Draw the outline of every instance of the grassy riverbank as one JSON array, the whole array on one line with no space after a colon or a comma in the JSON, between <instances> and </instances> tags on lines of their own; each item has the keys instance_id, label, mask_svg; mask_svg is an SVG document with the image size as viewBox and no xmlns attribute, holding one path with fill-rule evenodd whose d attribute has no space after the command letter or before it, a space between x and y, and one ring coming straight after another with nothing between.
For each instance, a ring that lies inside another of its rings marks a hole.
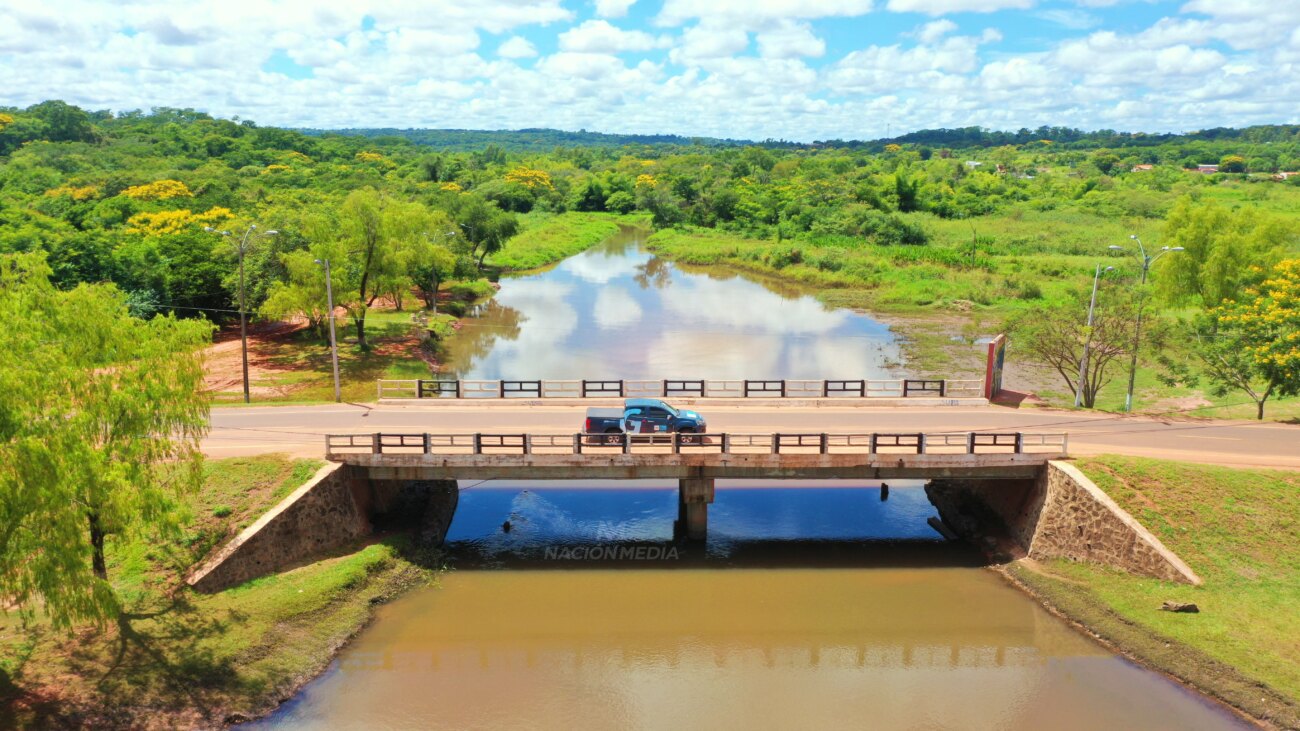
<instances>
[{"instance_id":1,"label":"grassy riverbank","mask_svg":"<svg viewBox=\"0 0 1300 731\"><path fill-rule=\"evenodd\" d=\"M1127 230L1149 235L1157 224L1149 220L1116 219L1077 211L1037 211L1026 209L980 220L975 230L981 238L971 265L971 223L911 213L932 239L928 246L874 245L835 236L783 241L753 239L734 233L709 229L655 231L646 244L654 252L685 265L726 267L804 289L829 306L864 309L892 325L903 341L909 375L920 377L981 378L985 369L984 348L971 345L976 337L1002 332L1004 321L1034 303L1076 297L1091 284L1090 268L1100 260L1121 268L1132 265L1131 257L1108 256L1107 244L1127 239ZM1239 392L1217 397L1201 388L1169 385L1159 381L1157 365L1149 355L1137 375L1135 395L1138 410L1214 418L1253 418L1254 406ZM1055 372L1025 369L1012 352L1011 373L1003 385L1011 390L1035 393L1052 406L1069 407L1074 399ZM1111 381L1098 393L1097 408L1119 412L1123 407L1127 382L1124 364L1113 366ZM1286 421L1300 417L1300 399L1273 398L1267 406L1266 419Z\"/></svg>"},{"instance_id":2,"label":"grassy riverbank","mask_svg":"<svg viewBox=\"0 0 1300 731\"><path fill-rule=\"evenodd\" d=\"M325 667L337 649L369 620L373 605L431 578L431 573L404 560L401 542L385 541L343 552L328 559L212 595L195 594L183 586L182 573L213 546L238 531L313 474L320 462L268 456L209 461L202 490L187 500L191 515L184 542L160 545L145 539L111 543L109 574L127 610L122 623L102 628L82 628L70 634L53 631L39 618L25 627L14 614L0 620L0 728L181 728L219 725L224 721L264 713Z\"/></svg>"},{"instance_id":3,"label":"grassy riverbank","mask_svg":"<svg viewBox=\"0 0 1300 731\"><path fill-rule=\"evenodd\" d=\"M529 270L552 264L579 253L617 234L623 225L648 225L647 216L629 216L607 213L568 212L560 214L535 213L520 217L523 230L489 258L489 263L503 270Z\"/></svg>"},{"instance_id":4,"label":"grassy riverbank","mask_svg":"<svg viewBox=\"0 0 1300 731\"><path fill-rule=\"evenodd\" d=\"M1289 729L1300 727L1300 636L1295 629L1300 612L1300 547L1294 539L1300 529L1300 473L1236 469L1127 457L1107 456L1079 460L1080 468L1205 579L1199 588L1140 578L1089 564L1055 561L1039 565L1012 565L1009 573L1061 611L1135 657L1253 715ZM1164 600L1194 602L1200 609L1199 615L1159 611Z\"/></svg>"}]
</instances>

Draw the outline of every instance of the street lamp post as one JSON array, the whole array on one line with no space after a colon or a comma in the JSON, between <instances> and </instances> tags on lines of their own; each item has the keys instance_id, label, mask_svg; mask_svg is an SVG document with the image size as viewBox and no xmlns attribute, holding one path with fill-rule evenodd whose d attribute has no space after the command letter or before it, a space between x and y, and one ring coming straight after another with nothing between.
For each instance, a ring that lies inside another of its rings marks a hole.
<instances>
[{"instance_id":1,"label":"street lamp post","mask_svg":"<svg viewBox=\"0 0 1300 731\"><path fill-rule=\"evenodd\" d=\"M341 402L341 398L337 347L332 289L329 260L316 259L316 264L323 264L324 270L327 294L327 302L332 363L334 392L336 402Z\"/></svg>"},{"instance_id":2,"label":"street lamp post","mask_svg":"<svg viewBox=\"0 0 1300 731\"><path fill-rule=\"evenodd\" d=\"M1081 360L1075 394L1074 406L1077 408L1081 406L1084 386L1087 375L1090 353L1095 307L1100 276L1105 272L1113 271L1114 267L1107 266L1104 271L1099 263L1096 268L1088 313L1084 348Z\"/></svg>"},{"instance_id":3,"label":"street lamp post","mask_svg":"<svg viewBox=\"0 0 1300 731\"><path fill-rule=\"evenodd\" d=\"M239 305L242 367L243 394L245 404L250 403L250 392L247 339L245 294L245 271L244 262L247 245L250 237L257 228L257 224L250 224L242 236L238 245L239 269ZM205 231L226 237L232 237L231 231L226 230L218 230L210 226L204 226ZM263 237L277 235L279 231L272 229L262 233Z\"/></svg>"},{"instance_id":4,"label":"street lamp post","mask_svg":"<svg viewBox=\"0 0 1300 731\"><path fill-rule=\"evenodd\" d=\"M1135 379L1140 343L1142 319L1145 296L1145 285L1149 268L1153 262L1168 253L1184 251L1184 247L1175 247L1163 246L1158 253L1153 256L1148 255L1138 235L1130 235L1131 239L1135 241L1139 247L1139 257L1141 261L1141 273L1139 285L1138 309L1136 316L1134 343L1132 351L1128 384L1124 408L1124 412L1131 412L1135 385ZM1123 251L1125 247L1113 245L1108 249Z\"/></svg>"}]
</instances>

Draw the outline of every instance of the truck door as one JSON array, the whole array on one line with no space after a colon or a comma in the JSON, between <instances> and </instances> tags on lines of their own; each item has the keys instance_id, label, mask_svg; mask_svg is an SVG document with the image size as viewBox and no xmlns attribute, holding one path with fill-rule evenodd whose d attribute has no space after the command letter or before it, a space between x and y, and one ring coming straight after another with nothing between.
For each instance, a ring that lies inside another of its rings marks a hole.
<instances>
[{"instance_id":1,"label":"truck door","mask_svg":"<svg viewBox=\"0 0 1300 731\"><path fill-rule=\"evenodd\" d=\"M668 433L671 429L671 415L667 410L657 407L648 407L646 410L646 418L655 433Z\"/></svg>"}]
</instances>

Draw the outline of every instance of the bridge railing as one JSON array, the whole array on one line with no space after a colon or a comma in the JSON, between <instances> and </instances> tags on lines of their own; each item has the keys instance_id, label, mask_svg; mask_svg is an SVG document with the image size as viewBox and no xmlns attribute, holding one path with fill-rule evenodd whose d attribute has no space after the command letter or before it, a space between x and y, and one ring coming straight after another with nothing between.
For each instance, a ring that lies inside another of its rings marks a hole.
<instances>
[{"instance_id":1,"label":"bridge railing","mask_svg":"<svg viewBox=\"0 0 1300 731\"><path fill-rule=\"evenodd\" d=\"M1068 453L1067 433L982 432L901 433L819 433L815 432L679 434L578 433L460 433L456 434L400 433L342 434L326 435L326 453L330 458L359 454L519 455L701 454L919 454Z\"/></svg>"},{"instance_id":2,"label":"bridge railing","mask_svg":"<svg viewBox=\"0 0 1300 731\"><path fill-rule=\"evenodd\" d=\"M560 379L508 380L435 378L412 380L379 380L378 393L380 399L489 398L579 398L696 397L745 399L750 398L842 398L849 399L934 397L947 398L978 398L984 395L983 379L594 379Z\"/></svg>"}]
</instances>

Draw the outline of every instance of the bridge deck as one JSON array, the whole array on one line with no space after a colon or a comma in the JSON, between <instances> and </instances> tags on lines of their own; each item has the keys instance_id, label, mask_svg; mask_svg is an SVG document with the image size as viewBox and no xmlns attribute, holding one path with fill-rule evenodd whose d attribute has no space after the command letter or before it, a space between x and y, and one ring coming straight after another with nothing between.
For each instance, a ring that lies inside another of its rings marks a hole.
<instances>
[{"instance_id":1,"label":"bridge deck","mask_svg":"<svg viewBox=\"0 0 1300 731\"><path fill-rule=\"evenodd\" d=\"M726 478L809 479L863 479L949 477L1033 478L1047 461L1067 455L1065 434L964 433L960 434L783 434L757 435L485 434L459 435L402 434L335 435L327 438L327 457L366 470L372 479L701 479Z\"/></svg>"}]
</instances>

